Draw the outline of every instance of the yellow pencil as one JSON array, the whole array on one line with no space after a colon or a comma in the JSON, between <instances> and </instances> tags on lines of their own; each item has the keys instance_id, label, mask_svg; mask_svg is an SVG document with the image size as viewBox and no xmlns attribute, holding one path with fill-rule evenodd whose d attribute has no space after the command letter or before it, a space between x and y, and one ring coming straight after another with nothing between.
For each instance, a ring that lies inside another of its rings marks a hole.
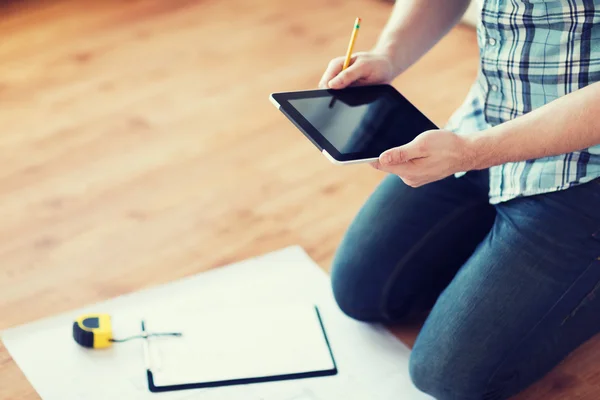
<instances>
[{"instance_id":1,"label":"yellow pencil","mask_svg":"<svg viewBox=\"0 0 600 400\"><path fill-rule=\"evenodd\" d=\"M357 17L355 21L354 27L347 51L346 58L343 66L343 70L345 70L350 64L351 59L354 46L358 32L358 31L360 27L361 18Z\"/></svg>"}]
</instances>

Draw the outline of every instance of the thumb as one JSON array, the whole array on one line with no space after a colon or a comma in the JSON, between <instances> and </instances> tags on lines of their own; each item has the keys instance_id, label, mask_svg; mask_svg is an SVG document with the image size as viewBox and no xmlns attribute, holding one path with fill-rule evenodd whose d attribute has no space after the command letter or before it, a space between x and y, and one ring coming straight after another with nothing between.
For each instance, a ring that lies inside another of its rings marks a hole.
<instances>
[{"instance_id":1,"label":"thumb","mask_svg":"<svg viewBox=\"0 0 600 400\"><path fill-rule=\"evenodd\" d=\"M329 82L329 87L333 89L340 89L349 86L356 81L361 78L362 72L361 63L354 63L349 67L341 72Z\"/></svg>"},{"instance_id":2,"label":"thumb","mask_svg":"<svg viewBox=\"0 0 600 400\"><path fill-rule=\"evenodd\" d=\"M396 165L404 163L410 161L414 159L420 158L425 156L424 152L413 142L399 147L390 149L382 153L379 158L380 163L385 166Z\"/></svg>"}]
</instances>

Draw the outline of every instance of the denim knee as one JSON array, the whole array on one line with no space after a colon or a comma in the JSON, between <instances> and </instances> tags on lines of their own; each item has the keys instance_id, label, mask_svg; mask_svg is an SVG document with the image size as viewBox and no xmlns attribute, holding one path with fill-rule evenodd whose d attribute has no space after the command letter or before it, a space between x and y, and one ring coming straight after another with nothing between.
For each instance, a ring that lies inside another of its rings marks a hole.
<instances>
[{"instance_id":1,"label":"denim knee","mask_svg":"<svg viewBox=\"0 0 600 400\"><path fill-rule=\"evenodd\" d=\"M478 373L476 365L466 365L470 360L467 353L460 357L448 357L444 354L440 354L439 349L426 349L415 347L411 355L409 366L410 377L416 388L438 400L501 400L500 393L488 393L487 381L489 376Z\"/></svg>"},{"instance_id":2,"label":"denim knee","mask_svg":"<svg viewBox=\"0 0 600 400\"><path fill-rule=\"evenodd\" d=\"M354 319L365 322L390 323L401 323L411 317L413 311L418 311L414 300L409 296L403 296L401 292L395 290L392 302L389 298L389 277L385 274L377 274L373 272L377 267L372 261L363 257L353 257L353 254L338 253L333 262L331 270L331 282L334 298L339 308L348 316Z\"/></svg>"},{"instance_id":3,"label":"denim knee","mask_svg":"<svg viewBox=\"0 0 600 400\"><path fill-rule=\"evenodd\" d=\"M372 281L365 277L365 272L370 270L369 266L361 264L365 262L356 258L338 254L338 256L334 259L331 270L331 285L335 301L343 313L353 319L366 322L370 322L381 321L382 315L380 302L382 297L383 285Z\"/></svg>"},{"instance_id":4,"label":"denim knee","mask_svg":"<svg viewBox=\"0 0 600 400\"><path fill-rule=\"evenodd\" d=\"M377 314L375 302L365 292L358 284L356 277L351 274L350 269L338 264L333 265L331 277L331 284L334 298L340 310L350 318L366 322L375 319Z\"/></svg>"},{"instance_id":5,"label":"denim knee","mask_svg":"<svg viewBox=\"0 0 600 400\"><path fill-rule=\"evenodd\" d=\"M412 381L416 388L425 393L432 396L438 400L447 400L454 399L458 400L458 397L451 398L448 389L448 383L451 375L445 375L442 367L435 358L429 359L425 358L420 354L413 350L409 363L409 373Z\"/></svg>"}]
</instances>

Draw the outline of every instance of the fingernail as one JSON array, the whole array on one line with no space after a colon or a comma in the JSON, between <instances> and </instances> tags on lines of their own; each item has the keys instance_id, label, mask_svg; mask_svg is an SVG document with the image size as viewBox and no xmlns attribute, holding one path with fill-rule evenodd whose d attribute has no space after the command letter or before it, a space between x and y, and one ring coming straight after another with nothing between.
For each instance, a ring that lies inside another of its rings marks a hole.
<instances>
[{"instance_id":1,"label":"fingernail","mask_svg":"<svg viewBox=\"0 0 600 400\"><path fill-rule=\"evenodd\" d=\"M392 159L392 158L391 154L387 153L386 153L382 155L382 161L384 164L388 164L391 163Z\"/></svg>"}]
</instances>

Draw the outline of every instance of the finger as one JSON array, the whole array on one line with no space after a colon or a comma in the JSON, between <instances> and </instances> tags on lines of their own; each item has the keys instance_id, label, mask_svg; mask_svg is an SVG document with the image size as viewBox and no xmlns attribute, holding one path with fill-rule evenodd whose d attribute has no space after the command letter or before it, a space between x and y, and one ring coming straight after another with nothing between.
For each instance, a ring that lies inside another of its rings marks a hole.
<instances>
[{"instance_id":1,"label":"finger","mask_svg":"<svg viewBox=\"0 0 600 400\"><path fill-rule=\"evenodd\" d=\"M381 165L379 161L374 161L370 163L369 163L374 169L378 169L378 171L381 167Z\"/></svg>"},{"instance_id":2,"label":"finger","mask_svg":"<svg viewBox=\"0 0 600 400\"><path fill-rule=\"evenodd\" d=\"M425 157L426 153L422 147L418 143L412 142L408 144L388 150L381 154L379 161L382 165L387 166L391 166L403 164L412 160Z\"/></svg>"},{"instance_id":3,"label":"finger","mask_svg":"<svg viewBox=\"0 0 600 400\"><path fill-rule=\"evenodd\" d=\"M341 56L332 60L329 64L320 81L319 86L321 88L328 88L328 82L341 72L343 66L344 60Z\"/></svg>"},{"instance_id":4,"label":"finger","mask_svg":"<svg viewBox=\"0 0 600 400\"><path fill-rule=\"evenodd\" d=\"M411 177L416 174L413 164L409 163L394 165L384 165L379 162L375 162L371 164L373 168L383 172L396 175L403 179L408 178L406 177Z\"/></svg>"},{"instance_id":5,"label":"finger","mask_svg":"<svg viewBox=\"0 0 600 400\"><path fill-rule=\"evenodd\" d=\"M341 72L330 81L329 82L329 87L333 89L339 89L350 86L353 83L361 78L362 78L364 70L363 65L359 63L355 63L346 69Z\"/></svg>"},{"instance_id":6,"label":"finger","mask_svg":"<svg viewBox=\"0 0 600 400\"><path fill-rule=\"evenodd\" d=\"M403 182L408 186L414 188L416 188L422 185L421 183L415 180L407 179L403 179Z\"/></svg>"},{"instance_id":7,"label":"finger","mask_svg":"<svg viewBox=\"0 0 600 400\"><path fill-rule=\"evenodd\" d=\"M370 83L369 79L362 76L362 77L354 81L350 86L357 86L366 85L370 84Z\"/></svg>"}]
</instances>

